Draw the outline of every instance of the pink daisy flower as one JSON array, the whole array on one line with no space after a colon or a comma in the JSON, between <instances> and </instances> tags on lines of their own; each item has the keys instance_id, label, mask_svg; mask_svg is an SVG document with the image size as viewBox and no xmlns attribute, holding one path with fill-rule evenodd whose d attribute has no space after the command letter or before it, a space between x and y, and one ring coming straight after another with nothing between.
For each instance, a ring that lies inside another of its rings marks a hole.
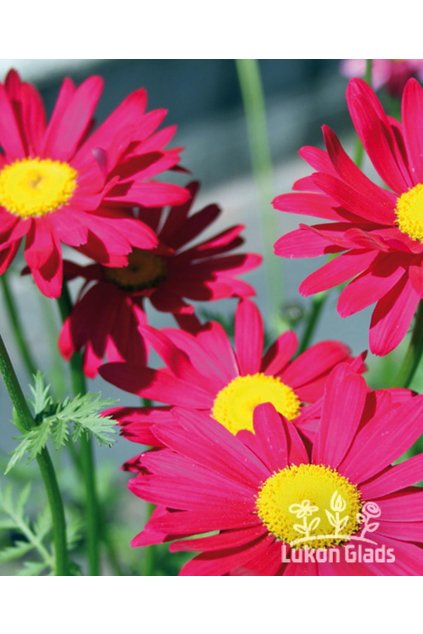
<instances>
[{"instance_id":1,"label":"pink daisy flower","mask_svg":"<svg viewBox=\"0 0 423 634\"><path fill-rule=\"evenodd\" d=\"M315 216L330 222L311 226L301 225L299 229L280 238L275 245L275 254L284 257L313 257L328 254L341 254L307 277L299 287L302 295L310 295L337 286L354 278L340 293L337 312L344 318L376 303L370 326L370 348L375 354L384 355L393 350L404 338L423 293L423 90L416 80L410 79L405 88L402 101L402 124L387 116L372 89L362 80L352 80L347 87L347 102L354 125L369 157L387 188L371 182L346 154L334 132L325 125L322 129L327 151L312 147L302 147L300 154L316 172L294 183L295 192L278 196L272 204L281 211Z\"/></svg>"},{"instance_id":2,"label":"pink daisy flower","mask_svg":"<svg viewBox=\"0 0 423 634\"><path fill-rule=\"evenodd\" d=\"M347 361L360 371L365 369L362 356L352 360L348 346L336 341L324 341L313 346L295 358L298 345L296 333L289 331L284 333L264 352L264 329L262 317L255 304L248 300L241 300L238 306L235 318L235 349L220 323L210 322L194 333L175 329L155 330L151 328L144 329L146 339L166 363L167 368L157 369L119 363L104 365L100 371L103 378L123 389L173 407L180 407L209 414L234 434L244 429L253 430L253 411L259 404L269 402L288 420L292 422L306 434L312 435L315 430L320 398L329 373L339 363ZM168 407L118 410L115 414L123 426L123 435L137 442L156 446L157 441L151 431L152 424L174 425L174 420Z\"/></svg>"},{"instance_id":3,"label":"pink daisy flower","mask_svg":"<svg viewBox=\"0 0 423 634\"><path fill-rule=\"evenodd\" d=\"M269 404L258 406L254 418L255 435L245 430L235 437L215 421L200 413L177 411L178 424L171 427L157 426L154 431L165 449L143 453L139 460L142 470L129 484L130 490L137 496L158 506L145 528L132 542L133 547L175 540L169 550L201 553L181 569L181 575L352 576L423 575L423 490L413 486L422 476L423 454L394 466L390 466L423 433L423 396L412 397L403 390L401 399L387 391L370 392L363 378L342 363L332 374L326 385L319 429L311 449L306 446L295 428Z\"/></svg>"},{"instance_id":4,"label":"pink daisy flower","mask_svg":"<svg viewBox=\"0 0 423 634\"><path fill-rule=\"evenodd\" d=\"M83 277L85 282L72 313L66 321L60 334L59 349L67 360L77 351L84 350L84 369L87 376L95 376L104 358L110 361L126 361L142 366L145 362L145 350L144 337L139 328L147 323L143 305L147 299L157 311L172 313L175 317L194 314L194 307L185 300L209 301L232 297L242 297L254 294L254 289L244 281L238 279L238 275L247 272L260 264L261 256L250 253L233 253L244 241L241 235L244 225L237 225L195 244L190 244L219 217L221 210L217 205L210 205L194 213L190 213L200 184L192 182L187 189L193 198L182 206L171 208L168 213L162 208L143 210L137 221L142 227L145 223L158 237L161 246L154 250L135 249L129 256L128 266L121 268L106 268L98 264L83 266L67 263L65 273L68 278Z\"/></svg>"},{"instance_id":5,"label":"pink daisy flower","mask_svg":"<svg viewBox=\"0 0 423 634\"><path fill-rule=\"evenodd\" d=\"M376 91L383 87L394 97L400 97L407 80L412 77L418 77L421 81L423 78L423 60L415 59L374 59L372 62L372 84ZM343 75L349 78L363 78L365 74L366 63L366 59L348 59L341 62L341 71Z\"/></svg>"},{"instance_id":6,"label":"pink daisy flower","mask_svg":"<svg viewBox=\"0 0 423 634\"><path fill-rule=\"evenodd\" d=\"M17 253L21 242L25 241L25 258L36 284L46 296L59 297L62 285L62 264L61 243L77 248L97 261L109 266L121 266L127 264L127 255L133 248L150 249L158 246L157 236L148 224L133 220L131 211L132 206L149 206L184 203L190 194L182 187L153 180L155 176L177 165L179 158L179 149L165 150L176 129L171 127L156 131L166 115L166 110L156 110L146 113L147 96L143 88L130 94L95 131L91 132L94 112L103 88L103 80L97 76L90 77L77 88L68 77L64 81L48 124L41 97L33 85L22 82L15 71L11 71L0 88L0 143L2 150L0 157L0 275L5 272Z\"/></svg>"}]
</instances>

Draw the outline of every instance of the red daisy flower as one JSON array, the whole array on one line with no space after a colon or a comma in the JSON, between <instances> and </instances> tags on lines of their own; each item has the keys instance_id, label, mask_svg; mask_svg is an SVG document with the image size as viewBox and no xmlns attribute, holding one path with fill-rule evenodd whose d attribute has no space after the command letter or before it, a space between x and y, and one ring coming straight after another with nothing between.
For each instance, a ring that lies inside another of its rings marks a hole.
<instances>
[{"instance_id":1,"label":"red daisy flower","mask_svg":"<svg viewBox=\"0 0 423 634\"><path fill-rule=\"evenodd\" d=\"M4 273L15 256L21 243L25 238L25 259L40 290L52 298L60 295L62 283L62 266L61 243L77 248L97 261L107 265L118 266L127 264L127 254L135 247L147 249L156 247L158 242L154 231L145 223L135 222L128 207L179 204L187 200L189 194L183 187L151 180L157 175L175 166L179 160L179 149L164 150L175 133L174 126L157 131L166 114L166 110L157 110L146 113L146 92L142 88L130 94L102 124L90 134L95 109L103 88L103 80L97 76L90 77L77 88L69 78L64 80L51 117L47 124L41 96L32 85L21 81L17 73L12 70L0 88L0 142L3 152L0 156L0 274Z\"/></svg>"},{"instance_id":2,"label":"red daisy flower","mask_svg":"<svg viewBox=\"0 0 423 634\"><path fill-rule=\"evenodd\" d=\"M144 329L146 339L167 364L166 368L156 370L124 363L103 365L100 372L105 379L125 390L168 405L206 412L234 434L243 429L253 430L253 414L255 407L268 401L287 419L293 422L306 434L314 433L320 398L329 373L338 363L348 361L361 372L365 369L362 356L352 360L348 347L338 341L326 341L314 345L294 359L298 344L296 335L293 331L284 332L263 355L264 339L263 319L255 304L243 299L238 306L235 319L235 350L221 325L212 321L195 333L173 329L155 330L148 327ZM137 442L153 445L157 443L151 433L153 423L172 424L174 420L168 408L151 410L143 408L114 411L123 426L123 435Z\"/></svg>"},{"instance_id":3,"label":"red daisy flower","mask_svg":"<svg viewBox=\"0 0 423 634\"><path fill-rule=\"evenodd\" d=\"M302 295L310 295L336 286L354 278L341 292L338 303L339 315L346 317L376 302L370 325L370 349L377 355L387 354L401 342L407 331L423 292L423 90L415 79L410 79L404 91L402 102L402 124L386 115L377 97L368 85L359 79L351 81L347 89L347 102L354 125L369 157L388 189L383 188L366 177L344 151L337 137L326 125L323 129L326 151L311 147L303 147L299 153L317 172L294 183L296 192L279 196L274 201L274 206L282 211L316 216L332 222L310 226L305 226L280 238L275 245L276 254L285 257L312 257L330 253L343 253L305 279L299 288Z\"/></svg>"},{"instance_id":4,"label":"red daisy flower","mask_svg":"<svg viewBox=\"0 0 423 634\"><path fill-rule=\"evenodd\" d=\"M315 575L354 576L423 575L423 490L413 486L421 477L423 454L394 466L390 466L423 433L423 396L404 395L401 403L391 399L389 390L377 393L368 390L365 380L343 363L330 376L325 390L319 430L311 449L307 448L294 426L281 417L270 404L260 405L255 412L255 434L245 430L236 437L204 414L175 410L179 425L154 428L154 432L165 448L144 453L139 459L143 470L129 482L130 491L144 500L159 505L144 530L131 542L134 547L178 539L170 548L172 552L185 551L201 553L181 569L181 575Z\"/></svg>"},{"instance_id":5,"label":"red daisy flower","mask_svg":"<svg viewBox=\"0 0 423 634\"><path fill-rule=\"evenodd\" d=\"M104 358L110 361L127 361L141 366L145 363L145 345L139 327L145 325L144 300L149 299L153 307L159 311L172 313L176 316L194 314L194 307L184 300L210 301L230 297L241 297L254 294L254 289L236 276L260 265L261 255L231 252L245 241L240 235L244 228L243 224L235 226L192 246L188 245L214 222L221 212L218 206L210 205L195 213L190 214L193 202L199 187L199 183L191 183L187 189L193 197L183 206L171 208L168 214L163 208L150 209L142 212L140 224L146 223L158 236L161 246L155 250L134 250L129 256L128 266L124 268L106 268L98 264L83 266L67 263L65 273L68 278L82 276L86 282L71 315L64 324L59 341L59 347L64 357L69 359L75 351L84 349L84 368L87 376L95 376Z\"/></svg>"}]
</instances>

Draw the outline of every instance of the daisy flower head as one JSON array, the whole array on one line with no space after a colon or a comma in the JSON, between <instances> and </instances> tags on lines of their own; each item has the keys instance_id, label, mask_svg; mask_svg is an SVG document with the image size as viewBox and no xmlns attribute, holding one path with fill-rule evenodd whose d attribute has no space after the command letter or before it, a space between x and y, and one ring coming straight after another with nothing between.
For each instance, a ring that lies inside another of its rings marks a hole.
<instances>
[{"instance_id":1,"label":"daisy flower head","mask_svg":"<svg viewBox=\"0 0 423 634\"><path fill-rule=\"evenodd\" d=\"M132 542L133 547L173 540L169 550L200 553L180 570L182 575L350 576L419 575L423 574L423 490L413 486L421 477L423 454L390 466L423 433L423 396L414 396L406 390L373 392L367 388L364 379L346 364L340 364L332 373L325 386L319 428L311 447L305 444L297 430L269 404L259 405L254 414L254 434L245 430L236 436L204 414L180 410L173 411L179 425L158 427L154 430L164 447L158 451L148 451L140 456L138 474L128 482L130 490L137 496L158 506L145 528Z\"/></svg>"},{"instance_id":2,"label":"daisy flower head","mask_svg":"<svg viewBox=\"0 0 423 634\"><path fill-rule=\"evenodd\" d=\"M158 130L166 114L165 110L146 111L147 97L144 89L137 90L126 97L104 122L92 132L94 112L102 92L103 82L100 76L91 76L77 87L69 77L64 80L51 116L47 121L42 99L33 85L23 82L15 71L11 71L0 86L0 255L0 275L6 271L23 241L26 262L39 289L48 297L59 297L62 285L62 244L79 249L93 259L106 265L121 266L127 264L127 255L135 247L143 249L155 248L158 243L157 237L149 225L133 220L131 209L137 207L184 203L190 194L180 186L153 180L156 176L179 164L179 149L165 149L175 132L174 126Z\"/></svg>"},{"instance_id":3,"label":"daisy flower head","mask_svg":"<svg viewBox=\"0 0 423 634\"><path fill-rule=\"evenodd\" d=\"M233 226L219 233L198 241L202 232L210 228L222 212L215 203L193 213L193 206L199 185L196 181L186 187L191 197L187 203L167 209L163 208L143 209L133 220L142 226L146 226L158 236L159 246L155 249L135 249L128 255L128 264L123 267L105 267L100 264L82 266L65 262L65 276L69 278L82 277L85 282L73 311L66 321L60 334L59 347L64 357L69 359L75 351L83 350L85 374L95 376L105 357L109 361L125 361L142 366L145 362L145 348L144 337L140 329L147 321L144 309L146 300L158 311L172 313L175 317L194 314L193 301L212 301L224 298L250 296L255 290L238 276L258 266L262 257L254 253L233 252L245 242L242 236L243 225Z\"/></svg>"},{"instance_id":4,"label":"daisy flower head","mask_svg":"<svg viewBox=\"0 0 423 634\"><path fill-rule=\"evenodd\" d=\"M275 244L275 254L287 258L312 257L333 254L337 256L306 278L300 286L300 292L307 296L349 282L340 294L337 307L340 315L346 317L376 303L370 323L370 350L377 355L385 355L397 347L407 332L423 292L423 89L415 79L408 80L402 99L402 122L386 115L382 106L372 89L363 80L355 79L347 87L347 103L354 126L369 158L384 184L380 185L366 176L347 155L333 131L327 126L322 127L326 150L307 146L300 149L300 155L316 171L293 184L294 192L278 196L273 203L275 208L283 212L298 213L320 218L326 222L310 226L303 225L279 239Z\"/></svg>"},{"instance_id":5,"label":"daisy flower head","mask_svg":"<svg viewBox=\"0 0 423 634\"><path fill-rule=\"evenodd\" d=\"M210 322L193 333L177 329L164 329L160 331L150 328L144 328L146 340L166 363L166 368L154 369L123 363L114 363L103 366L100 371L102 377L122 389L167 405L162 409L120 409L114 414L121 422L123 435L137 442L155 445L151 427L159 413L162 425L175 424L169 407L178 407L207 413L233 434L245 429L253 431L253 410L262 403L271 402L277 411L307 434L314 434L320 398L329 373L338 363L349 362L361 372L365 369L362 356L353 359L347 346L337 341L322 341L295 357L298 345L297 335L293 331L284 332L264 353L264 328L262 316L254 303L245 299L239 302L235 317L235 347L219 322Z\"/></svg>"},{"instance_id":6,"label":"daisy flower head","mask_svg":"<svg viewBox=\"0 0 423 634\"><path fill-rule=\"evenodd\" d=\"M374 59L372 62L372 85L376 91L384 87L391 96L396 97L400 97L406 82L413 76L423 80L423 60L417 59ZM365 74L366 63L366 59L348 59L341 62L341 73L348 78L364 78Z\"/></svg>"}]
</instances>

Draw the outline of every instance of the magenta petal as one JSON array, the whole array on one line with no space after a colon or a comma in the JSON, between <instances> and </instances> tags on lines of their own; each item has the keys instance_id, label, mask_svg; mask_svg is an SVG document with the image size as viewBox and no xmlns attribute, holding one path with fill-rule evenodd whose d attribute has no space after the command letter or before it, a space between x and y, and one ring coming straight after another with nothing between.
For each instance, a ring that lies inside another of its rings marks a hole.
<instances>
[{"instance_id":1,"label":"magenta petal","mask_svg":"<svg viewBox=\"0 0 423 634\"><path fill-rule=\"evenodd\" d=\"M405 336L409 328L411 321L419 303L420 297L414 288L407 275L404 275L402 279L377 303L371 319L370 332L370 348L373 353L379 355L385 355L392 351L402 340Z\"/></svg>"},{"instance_id":2,"label":"magenta petal","mask_svg":"<svg viewBox=\"0 0 423 634\"><path fill-rule=\"evenodd\" d=\"M227 574L232 569L241 566L248 565L248 561L253 558L260 555L263 557L268 548L269 542L273 542L273 538L270 537L260 538L241 549L236 549L203 554L198 556L186 564L179 573L184 576L219 576Z\"/></svg>"},{"instance_id":3,"label":"magenta petal","mask_svg":"<svg viewBox=\"0 0 423 634\"><path fill-rule=\"evenodd\" d=\"M359 483L369 479L399 458L419 437L423 432L423 396L418 396L409 399L406 403L392 407L389 413L385 411L371 419L357 434L347 455L341 464L342 473L348 477L354 482Z\"/></svg>"},{"instance_id":4,"label":"magenta petal","mask_svg":"<svg viewBox=\"0 0 423 634\"><path fill-rule=\"evenodd\" d=\"M323 400L320 428L313 449L313 463L324 464L337 468L348 450L359 426L367 395L368 389L364 380L361 376L351 371L348 365L342 364L335 369L328 380Z\"/></svg>"},{"instance_id":5,"label":"magenta petal","mask_svg":"<svg viewBox=\"0 0 423 634\"><path fill-rule=\"evenodd\" d=\"M423 92L419 82L412 77L407 83L404 89L402 101L402 115L404 135L406 143L407 151L415 183L423 183L423 177Z\"/></svg>"},{"instance_id":6,"label":"magenta petal","mask_svg":"<svg viewBox=\"0 0 423 634\"><path fill-rule=\"evenodd\" d=\"M295 332L291 331L287 331L278 337L278 339L270 346L265 355L262 362L261 371L269 375L279 374L285 367L296 352L298 347L298 338Z\"/></svg>"},{"instance_id":7,"label":"magenta petal","mask_svg":"<svg viewBox=\"0 0 423 634\"><path fill-rule=\"evenodd\" d=\"M360 489L364 497L369 500L380 497L418 483L422 479L423 467L423 454L419 454L397 465L388 468L388 470L370 481L361 485Z\"/></svg>"},{"instance_id":8,"label":"magenta petal","mask_svg":"<svg viewBox=\"0 0 423 634\"><path fill-rule=\"evenodd\" d=\"M260 370L261 360L263 350L264 334L263 320L259 311L255 304L247 300L241 300L238 305L235 320L235 343L236 353L241 374L255 374Z\"/></svg>"},{"instance_id":9,"label":"magenta petal","mask_svg":"<svg viewBox=\"0 0 423 634\"><path fill-rule=\"evenodd\" d=\"M292 424L283 419L271 404L265 403L255 408L254 413L254 419L255 439L259 450L258 455L265 463L271 472L277 471L285 467L288 463L288 452L289 454L288 439L285 430L286 426Z\"/></svg>"},{"instance_id":10,"label":"magenta petal","mask_svg":"<svg viewBox=\"0 0 423 634\"><path fill-rule=\"evenodd\" d=\"M192 539L175 542L169 548L170 552L193 551L211 552L244 546L260 537L265 535L266 529L261 525L257 525L236 530L226 531L219 533L215 535L197 539Z\"/></svg>"},{"instance_id":11,"label":"magenta petal","mask_svg":"<svg viewBox=\"0 0 423 634\"><path fill-rule=\"evenodd\" d=\"M305 296L311 295L326 290L343 283L368 268L377 256L377 252L373 251L351 251L341 255L330 261L307 277L301 284L299 288L301 294Z\"/></svg>"},{"instance_id":12,"label":"magenta petal","mask_svg":"<svg viewBox=\"0 0 423 634\"><path fill-rule=\"evenodd\" d=\"M342 290L338 300L337 308L341 317L347 317L361 310L378 301L391 290L394 285L401 279L404 274L404 269L400 260L393 255L381 255L368 269L352 281Z\"/></svg>"}]
</instances>

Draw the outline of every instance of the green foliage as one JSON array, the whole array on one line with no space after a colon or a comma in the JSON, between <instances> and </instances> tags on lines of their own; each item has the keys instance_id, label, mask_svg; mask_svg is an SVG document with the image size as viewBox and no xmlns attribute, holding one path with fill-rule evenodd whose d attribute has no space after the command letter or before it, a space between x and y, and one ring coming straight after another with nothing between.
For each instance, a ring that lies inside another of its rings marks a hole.
<instances>
[{"instance_id":1,"label":"green foliage","mask_svg":"<svg viewBox=\"0 0 423 634\"><path fill-rule=\"evenodd\" d=\"M3 488L0 492L0 527L12 532L11 545L0 550L0 564L19 562L25 556L25 560L18 572L19 575L39 575L46 572L52 572L54 565L54 559L52 554L44 544L45 539L51 531L51 524L48 511L44 510L31 525L26 513L25 508L32 488L27 484L16 498L10 486ZM31 552L31 559L26 558ZM35 555L38 559L32 560Z\"/></svg>"},{"instance_id":2,"label":"green foliage","mask_svg":"<svg viewBox=\"0 0 423 634\"><path fill-rule=\"evenodd\" d=\"M8 544L0 550L0 564L19 564L17 574L21 576L37 576L43 574L53 574L55 564L53 551L49 545L52 530L50 510L47 506L31 521L27 511L27 507L31 492L31 485L27 484L16 496L11 486L3 487L0 491L0 530L4 531L9 534ZM68 522L68 546L69 550L73 549L80 539L82 524L81 519L76 516L71 516Z\"/></svg>"},{"instance_id":3,"label":"green foliage","mask_svg":"<svg viewBox=\"0 0 423 634\"><path fill-rule=\"evenodd\" d=\"M35 459L51 439L57 450L66 445L68 441L77 442L83 433L91 432L100 444L110 446L114 443L115 423L111 417L102 415L100 411L113 404L111 400L102 400L100 395L90 393L72 398L66 398L63 402L57 403L52 398L49 387L45 384L43 375L39 372L34 376L35 382L31 389L33 399L31 403L37 426L24 434L19 438L20 442L13 452L5 472L7 474L27 454L30 461Z\"/></svg>"}]
</instances>

